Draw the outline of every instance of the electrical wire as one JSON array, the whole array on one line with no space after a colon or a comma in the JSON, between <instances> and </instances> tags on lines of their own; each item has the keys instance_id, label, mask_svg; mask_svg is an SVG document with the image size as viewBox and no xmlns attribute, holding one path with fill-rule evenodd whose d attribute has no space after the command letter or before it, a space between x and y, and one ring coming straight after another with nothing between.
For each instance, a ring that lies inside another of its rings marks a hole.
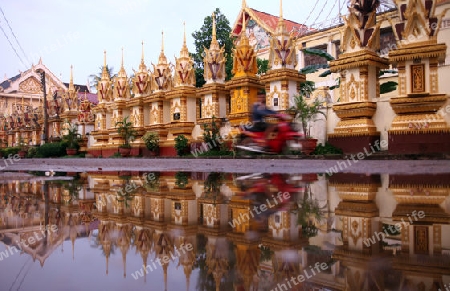
<instances>
[{"instance_id":1,"label":"electrical wire","mask_svg":"<svg viewBox=\"0 0 450 291\"><path fill-rule=\"evenodd\" d=\"M311 27L315 24L318 19L323 12L325 7L328 2L328 0L326 0L321 10L314 21L312 23L310 26Z\"/></svg>"},{"instance_id":2,"label":"electrical wire","mask_svg":"<svg viewBox=\"0 0 450 291\"><path fill-rule=\"evenodd\" d=\"M8 41L11 47L14 51L17 57L18 57L22 64L26 66L26 64L20 56L15 48L11 42L5 31L1 25L0 24L0 28Z\"/></svg>"},{"instance_id":3,"label":"electrical wire","mask_svg":"<svg viewBox=\"0 0 450 291\"><path fill-rule=\"evenodd\" d=\"M11 32L19 47L25 58L26 59L28 60L27 55L24 51L22 47L11 26L9 23L8 19L6 17L4 12L2 8L0 6L0 12L2 13L3 17L5 20Z\"/></svg>"},{"instance_id":4,"label":"electrical wire","mask_svg":"<svg viewBox=\"0 0 450 291\"><path fill-rule=\"evenodd\" d=\"M335 1L329 13L328 14L325 18L326 21L327 19L328 21L329 17L333 11L335 6L336 6L337 1L335 0Z\"/></svg>"},{"instance_id":5,"label":"electrical wire","mask_svg":"<svg viewBox=\"0 0 450 291\"><path fill-rule=\"evenodd\" d=\"M315 9L317 5L320 0L316 0L316 4L315 2L314 6L307 17L303 22L305 24L305 26L307 22L310 17Z\"/></svg>"}]
</instances>

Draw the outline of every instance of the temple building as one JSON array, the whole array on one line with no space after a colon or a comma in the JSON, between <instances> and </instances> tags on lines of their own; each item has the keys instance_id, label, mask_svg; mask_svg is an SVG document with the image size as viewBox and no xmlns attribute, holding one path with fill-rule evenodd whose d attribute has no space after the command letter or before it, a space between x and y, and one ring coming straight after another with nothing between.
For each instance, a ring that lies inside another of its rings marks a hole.
<instances>
[{"instance_id":1,"label":"temple building","mask_svg":"<svg viewBox=\"0 0 450 291\"><path fill-rule=\"evenodd\" d=\"M294 105L294 97L299 94L300 85L307 80L315 82L315 90L307 98L309 103L318 98L327 117L315 120L311 125L311 135L322 143L328 142L348 153L357 153L380 144L378 150L396 154L443 153L450 151L450 103L448 95L450 88L443 76L449 73L447 45L450 41L450 22L447 16L449 2L442 0L427 1L403 0L392 4L384 3L364 6L362 11L359 1L352 1L346 13L333 25L310 27L295 21L284 19L281 1L279 16L249 8L244 0L235 20L231 32L235 39L232 76L226 77L224 48L217 42L215 16L213 15L211 45L205 49L203 56L205 85L196 88L193 61L189 54L184 31L179 54L172 63L164 54L164 33L161 42L161 51L157 61L150 70L144 60L144 45L139 68L131 79L123 66L123 57L118 75L112 79L106 70L106 52L104 53L103 72L98 84L96 98L83 87L63 83L40 62L29 70L0 84L2 112L0 136L4 146L18 145L21 141L31 145L40 145L44 136L49 141L56 140L64 129L63 122L68 120L76 124L85 141L85 149L90 155L106 157L114 155L124 142L118 133L116 124L126 118L131 121L136 132L136 139L131 143L133 156L146 155L147 151L141 137L147 132L155 132L160 138L160 156L175 156L175 139L182 134L191 144L203 142L203 125L211 122L214 116L224 135L251 120L251 107L258 94L265 94L267 104L275 110L285 111ZM38 71L46 71L47 115L43 111L42 88ZM327 66L331 72L324 77L320 76L324 69L302 75L301 70L310 65ZM268 72L258 74L257 58L269 60ZM396 90L384 94L384 87L395 82ZM310 51L325 52L334 59L330 61Z\"/></svg>"}]
</instances>

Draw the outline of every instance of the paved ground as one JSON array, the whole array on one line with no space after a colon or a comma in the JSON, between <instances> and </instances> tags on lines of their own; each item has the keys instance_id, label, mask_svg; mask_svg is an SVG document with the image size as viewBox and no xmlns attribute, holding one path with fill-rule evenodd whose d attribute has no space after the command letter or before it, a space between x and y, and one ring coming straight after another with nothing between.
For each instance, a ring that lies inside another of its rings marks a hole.
<instances>
[{"instance_id":1,"label":"paved ground","mask_svg":"<svg viewBox=\"0 0 450 291\"><path fill-rule=\"evenodd\" d=\"M194 159L164 158L160 159L150 158L132 158L122 159L114 158L110 159L106 158L74 159L62 158L64 159L25 159L5 165L0 161L0 168L3 172L12 171L59 171L63 172L72 171L76 172L93 171L115 171L120 170L143 171L186 171L209 172L216 171L240 173L266 172L271 173L324 173L333 168L340 172L367 173L383 173L387 174L402 173L406 174L431 173L449 173L450 179L450 160L359 160L346 159L342 160L296 159Z\"/></svg>"}]
</instances>

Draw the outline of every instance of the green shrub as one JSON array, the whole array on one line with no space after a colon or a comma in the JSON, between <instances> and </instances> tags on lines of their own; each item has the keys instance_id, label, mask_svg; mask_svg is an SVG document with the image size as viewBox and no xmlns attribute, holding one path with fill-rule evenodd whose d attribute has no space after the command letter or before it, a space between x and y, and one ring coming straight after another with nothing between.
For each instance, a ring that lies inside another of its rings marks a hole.
<instances>
[{"instance_id":1,"label":"green shrub","mask_svg":"<svg viewBox=\"0 0 450 291\"><path fill-rule=\"evenodd\" d=\"M37 150L36 157L44 158L51 157L61 157L66 155L67 142L57 142L53 143L47 143L40 146Z\"/></svg>"},{"instance_id":2,"label":"green shrub","mask_svg":"<svg viewBox=\"0 0 450 291\"><path fill-rule=\"evenodd\" d=\"M326 142L325 145L319 144L317 146L312 155L317 155L334 154L343 154L343 152L341 149L334 146Z\"/></svg>"},{"instance_id":3,"label":"green shrub","mask_svg":"<svg viewBox=\"0 0 450 291\"><path fill-rule=\"evenodd\" d=\"M9 147L1 149L3 157L6 158L10 157L9 156L9 155L13 156L17 154L18 154L18 153L20 149L20 147Z\"/></svg>"},{"instance_id":4,"label":"green shrub","mask_svg":"<svg viewBox=\"0 0 450 291\"><path fill-rule=\"evenodd\" d=\"M176 150L178 156L182 156L187 154L189 150L189 142L187 138L183 135L180 135L175 138L175 144L174 146Z\"/></svg>"},{"instance_id":5,"label":"green shrub","mask_svg":"<svg viewBox=\"0 0 450 291\"><path fill-rule=\"evenodd\" d=\"M155 132L146 132L142 138L141 138L144 142L148 150L155 152L157 152L159 149L159 134Z\"/></svg>"},{"instance_id":6,"label":"green shrub","mask_svg":"<svg viewBox=\"0 0 450 291\"><path fill-rule=\"evenodd\" d=\"M27 154L27 158L32 158L36 156L37 152L37 147L32 146L32 147L29 148Z\"/></svg>"}]
</instances>

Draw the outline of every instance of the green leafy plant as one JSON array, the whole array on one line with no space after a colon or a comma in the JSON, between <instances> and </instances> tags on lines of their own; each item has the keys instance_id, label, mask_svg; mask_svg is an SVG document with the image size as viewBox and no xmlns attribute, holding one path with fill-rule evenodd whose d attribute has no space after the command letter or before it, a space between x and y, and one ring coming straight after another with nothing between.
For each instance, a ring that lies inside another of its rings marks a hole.
<instances>
[{"instance_id":1,"label":"green leafy plant","mask_svg":"<svg viewBox=\"0 0 450 291\"><path fill-rule=\"evenodd\" d=\"M148 150L155 152L158 152L159 150L159 134L155 132L146 132L142 137L141 139L143 140Z\"/></svg>"},{"instance_id":2,"label":"green leafy plant","mask_svg":"<svg viewBox=\"0 0 450 291\"><path fill-rule=\"evenodd\" d=\"M203 140L209 146L209 150L214 151L220 151L222 148L222 144L223 144L221 135L220 134L220 128L217 124L215 117L216 116L212 116L212 119L211 124L204 124Z\"/></svg>"},{"instance_id":3,"label":"green leafy plant","mask_svg":"<svg viewBox=\"0 0 450 291\"><path fill-rule=\"evenodd\" d=\"M119 178L125 181L123 185L118 189L117 194L116 200L119 202L124 202L126 207L128 208L130 206L129 203L131 201L139 186L135 183L131 181L131 176L119 176Z\"/></svg>"},{"instance_id":4,"label":"green leafy plant","mask_svg":"<svg viewBox=\"0 0 450 291\"><path fill-rule=\"evenodd\" d=\"M317 199L313 199L312 196L310 184L306 184L305 190L303 194L303 198L298 204L298 224L302 226L302 234L307 237L312 237L317 235L318 230L314 223L315 222L310 219L314 218L318 222L322 221L324 215L323 208L320 207Z\"/></svg>"},{"instance_id":5,"label":"green leafy plant","mask_svg":"<svg viewBox=\"0 0 450 291\"><path fill-rule=\"evenodd\" d=\"M312 154L315 155L337 154L343 154L343 153L342 149L336 147L327 142L324 144L326 145L318 144L316 148Z\"/></svg>"},{"instance_id":6,"label":"green leafy plant","mask_svg":"<svg viewBox=\"0 0 450 291\"><path fill-rule=\"evenodd\" d=\"M13 156L17 154L18 154L18 153L20 149L20 148L16 146L17 147L8 147L1 149L3 157L9 157L10 155Z\"/></svg>"},{"instance_id":7,"label":"green leafy plant","mask_svg":"<svg viewBox=\"0 0 450 291\"><path fill-rule=\"evenodd\" d=\"M37 147L30 147L28 150L27 154L27 158L32 158L36 156L37 152Z\"/></svg>"},{"instance_id":8,"label":"green leafy plant","mask_svg":"<svg viewBox=\"0 0 450 291\"><path fill-rule=\"evenodd\" d=\"M151 172L153 173L148 173L144 175L145 179L143 185L144 188L148 191L159 191L160 189L160 173L158 172Z\"/></svg>"},{"instance_id":9,"label":"green leafy plant","mask_svg":"<svg viewBox=\"0 0 450 291\"><path fill-rule=\"evenodd\" d=\"M306 93L302 92L294 97L294 105L288 110L301 122L302 130L306 137L310 137L310 133L311 121L314 121L314 118L319 114L323 115L326 119L326 114L320 110L322 106L321 102L317 99L310 103L308 103L305 97L304 97Z\"/></svg>"},{"instance_id":10,"label":"green leafy plant","mask_svg":"<svg viewBox=\"0 0 450 291\"><path fill-rule=\"evenodd\" d=\"M176 150L178 156L182 156L186 154L188 154L187 153L189 149L189 141L184 135L180 135L175 138L175 144L174 146Z\"/></svg>"},{"instance_id":11,"label":"green leafy plant","mask_svg":"<svg viewBox=\"0 0 450 291\"><path fill-rule=\"evenodd\" d=\"M63 184L63 188L68 191L70 199L66 202L69 203L70 205L70 203L75 201L78 200L79 196L79 193L82 188L79 177L75 177L74 179Z\"/></svg>"},{"instance_id":12,"label":"green leafy plant","mask_svg":"<svg viewBox=\"0 0 450 291\"><path fill-rule=\"evenodd\" d=\"M188 174L185 172L177 172L175 175L175 185L179 188L185 188L188 183Z\"/></svg>"},{"instance_id":13,"label":"green leafy plant","mask_svg":"<svg viewBox=\"0 0 450 291\"><path fill-rule=\"evenodd\" d=\"M134 140L137 133L136 132L133 127L133 123L130 121L128 121L128 116L121 121L116 122L117 133L121 136L124 142L120 147L123 148L131 148L131 144L129 143Z\"/></svg>"},{"instance_id":14,"label":"green leafy plant","mask_svg":"<svg viewBox=\"0 0 450 291\"><path fill-rule=\"evenodd\" d=\"M61 157L66 155L66 151L67 143L65 142L55 142L53 143L48 143L44 144L37 148L37 152L35 157L41 158L54 157Z\"/></svg>"},{"instance_id":15,"label":"green leafy plant","mask_svg":"<svg viewBox=\"0 0 450 291\"><path fill-rule=\"evenodd\" d=\"M63 141L67 142L67 148L70 149L79 149L79 141L81 140L81 136L78 132L78 128L76 124L71 123L70 121L66 121L67 126L65 135L63 135Z\"/></svg>"},{"instance_id":16,"label":"green leafy plant","mask_svg":"<svg viewBox=\"0 0 450 291\"><path fill-rule=\"evenodd\" d=\"M220 188L223 183L225 179L224 174L219 172L211 172L209 174L204 182L204 192L206 197L210 197L214 199L214 202L218 196L221 195Z\"/></svg>"}]
</instances>

